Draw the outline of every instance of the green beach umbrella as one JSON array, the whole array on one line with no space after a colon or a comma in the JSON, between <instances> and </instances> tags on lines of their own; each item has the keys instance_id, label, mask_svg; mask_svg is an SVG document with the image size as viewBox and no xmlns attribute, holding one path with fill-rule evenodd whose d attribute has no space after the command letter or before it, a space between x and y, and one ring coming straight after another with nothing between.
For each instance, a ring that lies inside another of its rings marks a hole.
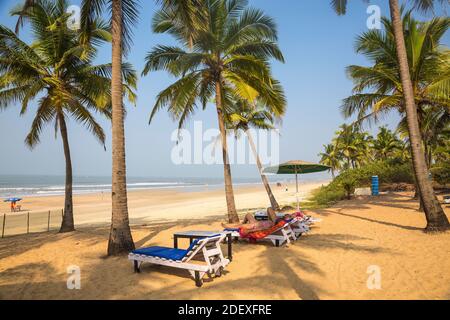
<instances>
[{"instance_id":1,"label":"green beach umbrella","mask_svg":"<svg viewBox=\"0 0 450 320\"><path fill-rule=\"evenodd\" d=\"M312 163L300 160L294 160L274 166L268 167L263 170L263 173L270 174L295 174L296 180L296 190L297 206L297 210L300 210L298 192L298 174L303 174L321 172L326 171L330 169L330 167L324 165Z\"/></svg>"}]
</instances>

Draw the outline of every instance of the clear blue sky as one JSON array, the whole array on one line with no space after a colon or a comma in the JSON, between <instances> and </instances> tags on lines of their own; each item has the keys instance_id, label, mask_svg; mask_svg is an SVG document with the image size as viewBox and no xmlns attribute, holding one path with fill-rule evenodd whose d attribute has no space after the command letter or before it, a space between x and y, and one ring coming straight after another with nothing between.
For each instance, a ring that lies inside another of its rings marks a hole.
<instances>
[{"instance_id":1,"label":"clear blue sky","mask_svg":"<svg viewBox=\"0 0 450 320\"><path fill-rule=\"evenodd\" d=\"M300 159L318 162L318 154L322 149L322 145L329 142L338 126L345 121L339 112L340 101L351 93L352 84L345 75L345 66L352 64L366 64L364 58L355 54L353 48L355 36L366 30L367 8L368 4L363 1L351 1L347 15L338 17L331 8L328 0L279 0L252 0L250 5L262 9L276 20L279 28L279 42L286 59L286 64L273 63L274 73L284 86L288 100L288 110L281 129L281 160ZM158 114L151 126L148 125L148 117L157 93L174 80L163 73L155 73L139 80L137 108L129 106L126 122L127 164L129 176L178 177L208 176L221 177L222 166L175 166L170 159L170 153L174 144L170 140L170 135L177 126L164 111ZM50 124L42 134L41 143L31 152L23 142L36 110L33 105L28 115L19 117L19 106L13 106L0 114L0 174L43 174L60 175L64 173L64 158L60 139L55 140L54 129ZM110 175L111 160L110 135L110 123L99 119L108 135L107 152L78 124L69 122L69 137L72 150L74 175ZM173 42L168 36L151 34L150 22L155 8L154 1L141 1L140 21L135 32L134 46L128 59L141 74L146 53L156 44L167 44ZM198 111L187 126L190 130L193 120L202 120L207 127L217 127L215 109L211 106L205 111ZM20 1L0 0L1 23L13 29L16 19L9 17L8 10ZM250 177L258 175L254 166L233 166L234 176ZM110 47L105 45L100 52L98 62L110 62ZM380 5L383 15L389 15L387 1L379 0L370 3ZM393 127L398 117L392 116L385 123ZM80 0L70 0L71 4L79 4ZM27 31L20 33L26 39ZM449 43L448 34L444 42Z\"/></svg>"}]
</instances>

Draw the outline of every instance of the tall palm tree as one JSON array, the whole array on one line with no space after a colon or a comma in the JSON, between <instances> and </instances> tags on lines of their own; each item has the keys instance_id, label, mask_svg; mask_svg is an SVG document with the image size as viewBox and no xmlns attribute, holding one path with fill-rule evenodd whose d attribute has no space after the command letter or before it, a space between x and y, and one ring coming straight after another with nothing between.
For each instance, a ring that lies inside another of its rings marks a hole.
<instances>
[{"instance_id":1,"label":"tall palm tree","mask_svg":"<svg viewBox=\"0 0 450 320\"><path fill-rule=\"evenodd\" d=\"M65 0L52 1L36 0L25 9L13 13L30 22L32 27L33 44L29 45L20 39L15 33L4 26L0 26L0 108L5 108L16 102L22 102L21 114L27 113L31 101L38 99L38 107L29 133L25 141L31 149L39 143L42 130L47 123L54 122L55 132L60 131L66 163L65 198L64 213L60 232L69 232L74 230L72 191L72 165L66 120L71 117L85 126L104 145L105 135L91 112L96 112L111 118L111 98L110 85L111 65L92 65L96 52L95 46L104 41L110 41L111 37L106 24L97 19L92 24L90 43L83 43L79 32L71 30L67 27L68 16L66 12L68 5ZM124 65L123 70L125 80L128 84L125 90L134 98L132 90L136 81L136 75L129 65Z\"/></svg>"},{"instance_id":2,"label":"tall palm tree","mask_svg":"<svg viewBox=\"0 0 450 320\"><path fill-rule=\"evenodd\" d=\"M152 29L156 32L166 32L175 37L182 47L168 46L157 46L147 56L143 75L147 75L150 71L164 70L179 79L160 93L151 114L150 122L160 108L167 108L169 113L178 120L180 128L189 116L193 114L199 104L205 109L212 96L214 97L222 145L226 202L228 210L228 221L233 222L239 221L235 205L230 165L228 155L225 122L227 93L231 92L236 96L251 102L258 98L267 105L275 106L280 100L279 88L272 84L276 82L272 77L268 60L272 58L283 61L283 56L277 45L277 31L274 21L259 10L247 7L247 0L204 0L204 13L207 19L203 26L195 30L194 37L186 40L186 30L172 11L163 9L155 14Z\"/></svg>"},{"instance_id":3,"label":"tall palm tree","mask_svg":"<svg viewBox=\"0 0 450 320\"><path fill-rule=\"evenodd\" d=\"M414 89L410 72L408 61L407 49L405 44L404 33L405 29L402 23L401 15L398 0L389 0L390 11L392 23L392 32L395 42L395 53L397 57L399 68L401 81L401 85L404 101L410 141L411 145L412 157L416 180L424 207L427 223L426 231L444 231L450 229L450 224L434 193L431 183L428 179L428 173L418 119L416 103L414 97ZM427 0L415 0L414 2L417 7L423 10L428 10L434 7L435 2L445 3L449 1L441 0L437 1ZM347 2L347 0L332 0L332 5L339 14L344 14Z\"/></svg>"},{"instance_id":4,"label":"tall palm tree","mask_svg":"<svg viewBox=\"0 0 450 320\"><path fill-rule=\"evenodd\" d=\"M336 170L337 172L341 168L342 154L335 143L329 143L331 144L324 145L324 151L318 155L321 157L320 162L322 164L330 167L330 169L333 179L335 178Z\"/></svg>"},{"instance_id":5,"label":"tall palm tree","mask_svg":"<svg viewBox=\"0 0 450 320\"><path fill-rule=\"evenodd\" d=\"M81 11L81 26L87 40L89 39L92 22L96 17L101 15L105 9L110 9L111 13L112 57L112 74L111 85L112 107L112 212L111 225L107 252L109 256L114 255L118 255L129 252L135 248L129 224L126 177L125 137L124 122L124 116L125 112L123 102L122 72L121 71L123 56L128 53L132 42L132 27L136 24L138 16L138 0L83 0Z\"/></svg>"},{"instance_id":6,"label":"tall palm tree","mask_svg":"<svg viewBox=\"0 0 450 320\"><path fill-rule=\"evenodd\" d=\"M250 129L251 128L266 130L276 129L274 125L276 120L279 120L280 116L285 113L284 106L281 102L278 106L284 109L278 110L273 110L269 107L261 104L252 104L245 100L239 100L234 102L229 113L226 117L227 128L235 131L235 135L237 136L241 130L246 134L253 154L264 186L268 195L271 205L271 206L275 211L280 209L279 205L274 196L267 178L263 171L262 164L254 141Z\"/></svg>"}]
</instances>

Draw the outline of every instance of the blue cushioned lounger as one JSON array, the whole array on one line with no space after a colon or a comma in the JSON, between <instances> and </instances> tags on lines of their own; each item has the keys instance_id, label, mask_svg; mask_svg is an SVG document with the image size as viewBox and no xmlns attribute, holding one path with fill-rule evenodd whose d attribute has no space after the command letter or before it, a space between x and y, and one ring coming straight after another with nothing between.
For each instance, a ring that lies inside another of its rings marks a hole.
<instances>
[{"instance_id":1,"label":"blue cushioned lounger","mask_svg":"<svg viewBox=\"0 0 450 320\"><path fill-rule=\"evenodd\" d=\"M140 267L142 263L146 262L154 264L184 269L188 270L199 288L202 284L202 279L205 274L220 276L225 266L229 264L229 260L224 258L219 244L226 238L226 234L218 234L218 235L201 239L194 240L186 250L155 246L155 247L144 248L135 250L129 254L128 258L134 262L134 267L136 272L140 272ZM196 256L202 256L201 263L192 263L192 259Z\"/></svg>"}]
</instances>

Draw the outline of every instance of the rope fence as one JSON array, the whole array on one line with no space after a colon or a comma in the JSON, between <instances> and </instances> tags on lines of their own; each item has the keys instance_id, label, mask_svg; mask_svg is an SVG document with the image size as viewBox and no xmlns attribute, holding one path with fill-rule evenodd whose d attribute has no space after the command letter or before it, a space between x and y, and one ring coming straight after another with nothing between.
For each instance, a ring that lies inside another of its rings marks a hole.
<instances>
[{"instance_id":1,"label":"rope fence","mask_svg":"<svg viewBox=\"0 0 450 320\"><path fill-rule=\"evenodd\" d=\"M48 232L52 230L59 230L64 212L62 208L57 210L53 210L36 212L30 212L8 213L0 214L1 228L1 239L7 236L43 232Z\"/></svg>"}]
</instances>

